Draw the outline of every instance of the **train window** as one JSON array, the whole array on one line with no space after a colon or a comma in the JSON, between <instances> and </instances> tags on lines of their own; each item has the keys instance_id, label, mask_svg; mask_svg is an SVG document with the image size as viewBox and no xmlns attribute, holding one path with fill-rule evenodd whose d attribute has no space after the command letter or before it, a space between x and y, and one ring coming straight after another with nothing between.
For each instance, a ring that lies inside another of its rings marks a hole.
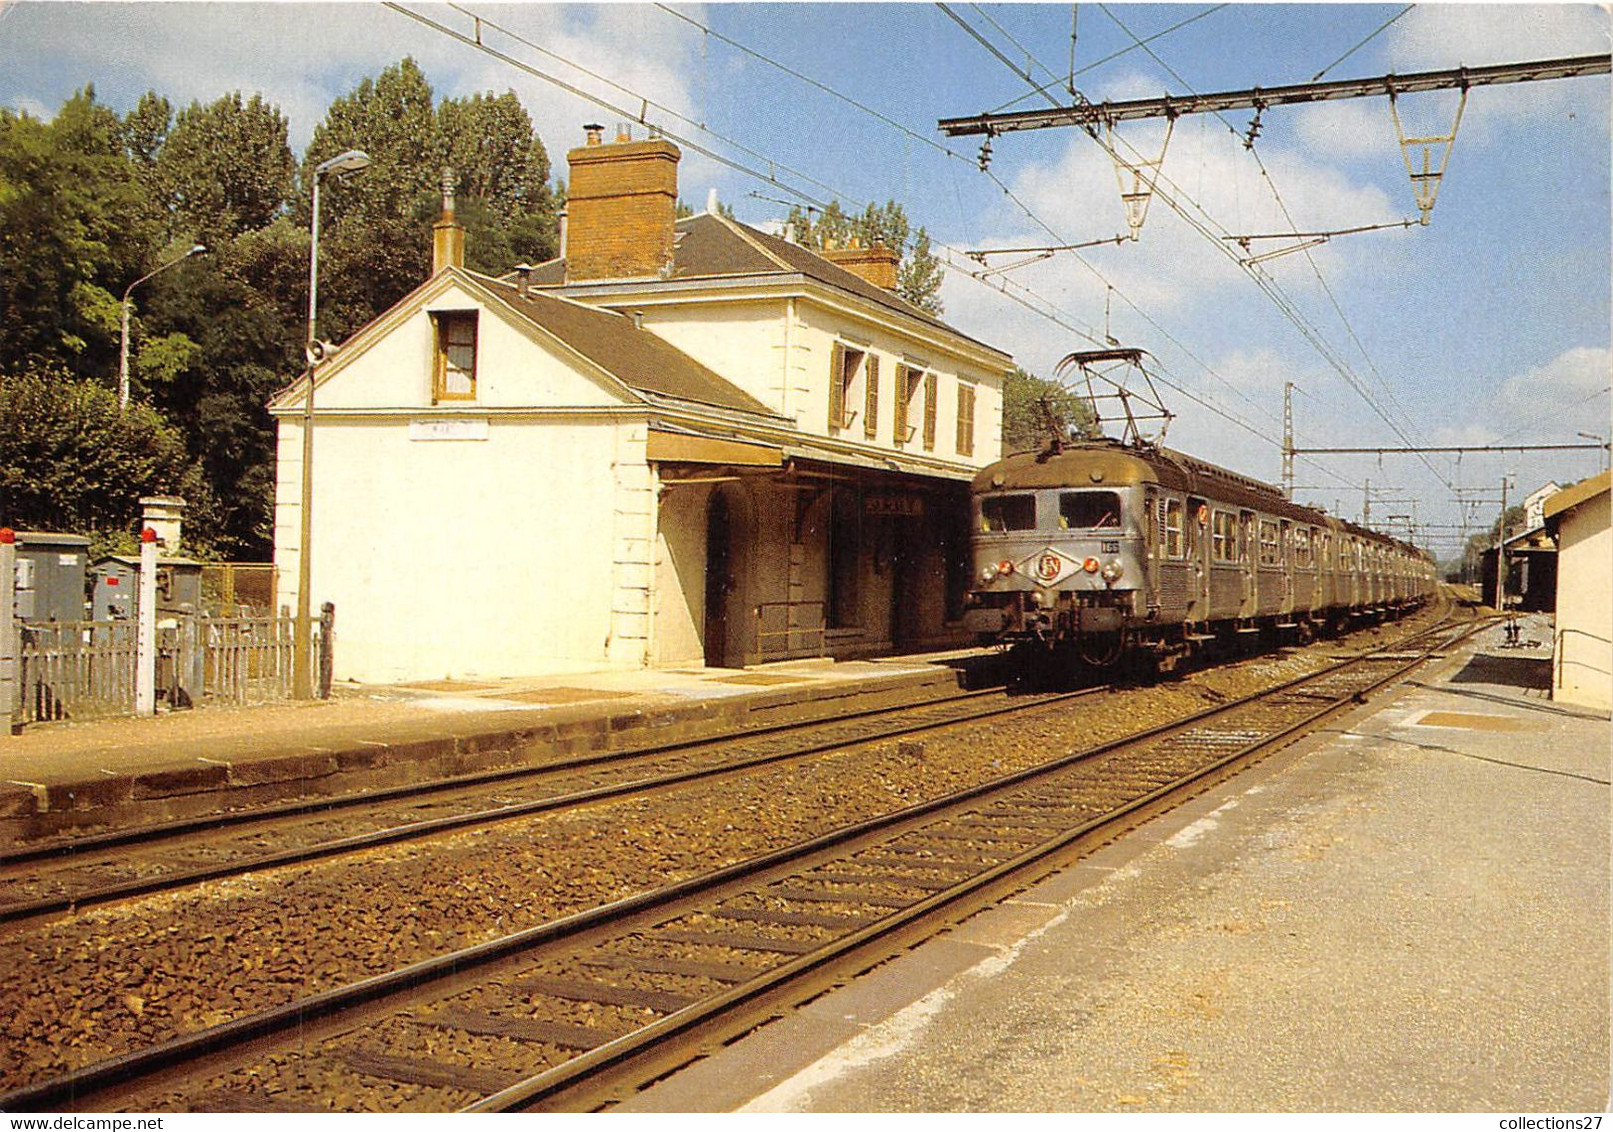
<instances>
[{"instance_id":1,"label":"train window","mask_svg":"<svg viewBox=\"0 0 1613 1132\"><path fill-rule=\"evenodd\" d=\"M1172 559L1180 559L1184 556L1183 501L1175 499L1167 499L1162 504L1162 543L1165 556Z\"/></svg>"},{"instance_id":2,"label":"train window","mask_svg":"<svg viewBox=\"0 0 1613 1132\"><path fill-rule=\"evenodd\" d=\"M1061 529L1116 528L1120 526L1120 516L1121 502L1118 493L1110 491L1073 491L1061 493L1059 501L1059 525Z\"/></svg>"},{"instance_id":3,"label":"train window","mask_svg":"<svg viewBox=\"0 0 1613 1132\"><path fill-rule=\"evenodd\" d=\"M1212 556L1214 561L1231 563L1237 559L1237 517L1232 513L1217 510L1213 512L1212 523Z\"/></svg>"},{"instance_id":4,"label":"train window","mask_svg":"<svg viewBox=\"0 0 1613 1132\"><path fill-rule=\"evenodd\" d=\"M1035 496L1030 494L1015 494L983 497L980 506L980 529L984 532L995 532L1036 529Z\"/></svg>"},{"instance_id":5,"label":"train window","mask_svg":"<svg viewBox=\"0 0 1613 1132\"><path fill-rule=\"evenodd\" d=\"M1279 529L1277 523L1269 520L1261 520L1259 524L1259 560L1261 565L1266 566L1280 565L1282 560L1279 539Z\"/></svg>"},{"instance_id":6,"label":"train window","mask_svg":"<svg viewBox=\"0 0 1613 1132\"><path fill-rule=\"evenodd\" d=\"M1302 527L1294 530L1296 567L1310 570L1314 565L1311 529Z\"/></svg>"}]
</instances>

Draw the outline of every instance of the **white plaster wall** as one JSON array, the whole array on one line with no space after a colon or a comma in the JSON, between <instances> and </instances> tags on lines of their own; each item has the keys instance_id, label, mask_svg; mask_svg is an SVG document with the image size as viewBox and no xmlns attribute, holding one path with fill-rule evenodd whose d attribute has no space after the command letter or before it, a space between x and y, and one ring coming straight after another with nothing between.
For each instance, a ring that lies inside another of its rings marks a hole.
<instances>
[{"instance_id":1,"label":"white plaster wall","mask_svg":"<svg viewBox=\"0 0 1613 1132\"><path fill-rule=\"evenodd\" d=\"M621 522L617 464L637 446L642 467L642 424L594 421L493 419L486 440L410 440L407 421L350 419L318 422L315 434L312 587L313 609L330 600L336 607L335 676L367 682L496 677L644 662L649 578L642 575L643 609L632 595L617 600L620 583L634 580L633 563L617 564L634 506ZM276 518L276 561L286 585L279 601L295 607L298 549L301 435L298 421L281 423ZM629 637L638 628L637 655L611 640Z\"/></svg>"},{"instance_id":2,"label":"white plaster wall","mask_svg":"<svg viewBox=\"0 0 1613 1132\"><path fill-rule=\"evenodd\" d=\"M607 384L588 376L561 346L536 343L531 335L497 315L460 288L450 287L402 317L388 317L377 327L386 333L354 341L328 368L316 391L316 406L321 409L392 408L430 405L433 369L434 335L431 311L478 310L477 395L474 403L450 402L451 407L464 410L541 406L603 406L621 403L622 397Z\"/></svg>"},{"instance_id":3,"label":"white plaster wall","mask_svg":"<svg viewBox=\"0 0 1613 1132\"><path fill-rule=\"evenodd\" d=\"M1613 531L1610 527L1609 494L1605 493L1563 516L1559 529L1558 587L1556 620L1557 642L1554 664L1554 699L1606 711L1613 707L1613 610Z\"/></svg>"},{"instance_id":4,"label":"white plaster wall","mask_svg":"<svg viewBox=\"0 0 1613 1132\"><path fill-rule=\"evenodd\" d=\"M866 438L863 414L863 378L857 379L847 405L858 413L850 427L837 433L841 439L886 450L894 449L896 369L901 364L919 365L937 373L937 422L933 450L922 447L923 394L921 389L910 408L909 424L917 429L902 450L972 467L983 467L1001 457L1002 374L989 372L952 354L904 337L883 326L853 320L835 311L808 302L799 303L794 345L799 368L806 375L809 391L801 428L818 436L831 435L828 428L829 382L834 343L838 340L879 357L878 421L875 437ZM957 402L959 381L974 385L976 392L973 455L959 455L956 443Z\"/></svg>"},{"instance_id":5,"label":"white plaster wall","mask_svg":"<svg viewBox=\"0 0 1613 1132\"><path fill-rule=\"evenodd\" d=\"M781 415L792 416L797 407L787 390L785 352L787 299L773 299L736 302L693 302L643 307L642 325ZM636 309L625 303L623 310Z\"/></svg>"},{"instance_id":6,"label":"white plaster wall","mask_svg":"<svg viewBox=\"0 0 1613 1132\"><path fill-rule=\"evenodd\" d=\"M644 325L774 410L795 420L803 432L818 436L832 436L859 446L892 450L896 366L909 357L920 360L939 374L936 443L930 452L922 448L922 433L916 434L905 450L980 468L1000 458L1003 374L974 366L954 355L903 336L882 323L861 320L804 299L677 303L643 308ZM861 385L848 403L858 414L851 427L832 435L828 427L829 375L834 343L839 338L880 356L878 430L872 441L864 435ZM957 387L961 379L976 386L974 454L961 457L956 450Z\"/></svg>"}]
</instances>

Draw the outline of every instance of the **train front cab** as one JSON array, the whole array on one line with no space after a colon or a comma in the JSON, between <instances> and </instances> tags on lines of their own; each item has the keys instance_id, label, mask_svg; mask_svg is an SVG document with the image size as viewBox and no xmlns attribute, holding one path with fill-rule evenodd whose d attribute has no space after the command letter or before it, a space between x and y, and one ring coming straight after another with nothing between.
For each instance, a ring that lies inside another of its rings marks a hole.
<instances>
[{"instance_id":1,"label":"train front cab","mask_svg":"<svg viewBox=\"0 0 1613 1132\"><path fill-rule=\"evenodd\" d=\"M976 494L972 502L975 537L971 598L964 614L965 626L983 641L1027 642L1118 635L1134 614L1137 589L1146 572L1144 532L1137 502L1139 489L1128 485L1110 486L1006 489Z\"/></svg>"}]
</instances>

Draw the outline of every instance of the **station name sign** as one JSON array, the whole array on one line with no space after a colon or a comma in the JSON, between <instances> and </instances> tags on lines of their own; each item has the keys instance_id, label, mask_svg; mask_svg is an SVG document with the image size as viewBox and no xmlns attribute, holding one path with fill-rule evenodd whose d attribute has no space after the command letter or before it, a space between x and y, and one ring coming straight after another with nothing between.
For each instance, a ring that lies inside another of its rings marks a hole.
<instances>
[{"instance_id":1,"label":"station name sign","mask_svg":"<svg viewBox=\"0 0 1613 1132\"><path fill-rule=\"evenodd\" d=\"M919 516L923 514L923 497L911 494L873 493L864 496L863 505L864 513L873 516Z\"/></svg>"},{"instance_id":2,"label":"station name sign","mask_svg":"<svg viewBox=\"0 0 1613 1132\"><path fill-rule=\"evenodd\" d=\"M486 418L472 419L432 420L410 420L408 436L411 441L486 441L489 437L489 422Z\"/></svg>"}]
</instances>

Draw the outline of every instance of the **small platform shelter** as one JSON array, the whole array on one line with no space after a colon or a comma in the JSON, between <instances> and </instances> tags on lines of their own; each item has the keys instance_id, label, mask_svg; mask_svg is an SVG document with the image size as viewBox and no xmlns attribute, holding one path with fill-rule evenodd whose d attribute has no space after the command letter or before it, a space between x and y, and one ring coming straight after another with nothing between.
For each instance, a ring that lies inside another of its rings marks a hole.
<instances>
[{"instance_id":1,"label":"small platform shelter","mask_svg":"<svg viewBox=\"0 0 1613 1132\"><path fill-rule=\"evenodd\" d=\"M1610 474L1606 471L1554 494L1544 506L1544 522L1558 545L1556 613L1553 664L1553 699L1606 712L1613 708L1613 529L1613 507L1610 503Z\"/></svg>"}]
</instances>

